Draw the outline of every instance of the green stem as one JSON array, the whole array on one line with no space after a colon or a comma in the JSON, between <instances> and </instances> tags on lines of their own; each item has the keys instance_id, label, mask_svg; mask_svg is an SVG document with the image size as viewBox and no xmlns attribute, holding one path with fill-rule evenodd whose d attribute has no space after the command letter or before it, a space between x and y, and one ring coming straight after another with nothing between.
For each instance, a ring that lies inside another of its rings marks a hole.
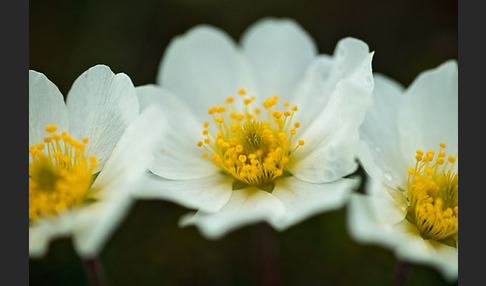
<instances>
[{"instance_id":1,"label":"green stem","mask_svg":"<svg viewBox=\"0 0 486 286\"><path fill-rule=\"evenodd\" d=\"M83 261L85 268L86 273L88 277L89 283L89 285L94 286L108 286L107 280L106 277L104 270L100 261L97 257L93 257L89 258L83 259Z\"/></svg>"},{"instance_id":2,"label":"green stem","mask_svg":"<svg viewBox=\"0 0 486 286\"><path fill-rule=\"evenodd\" d=\"M397 260L397 264L396 264L394 280L395 282L395 286L405 286L407 283L411 270L411 264L407 262Z\"/></svg>"},{"instance_id":3,"label":"green stem","mask_svg":"<svg viewBox=\"0 0 486 286\"><path fill-rule=\"evenodd\" d=\"M271 228L265 223L261 223L256 225L256 257L257 261L256 265L257 269L259 285L271 286L272 285L279 285L278 267L277 248L277 242Z\"/></svg>"}]
</instances>

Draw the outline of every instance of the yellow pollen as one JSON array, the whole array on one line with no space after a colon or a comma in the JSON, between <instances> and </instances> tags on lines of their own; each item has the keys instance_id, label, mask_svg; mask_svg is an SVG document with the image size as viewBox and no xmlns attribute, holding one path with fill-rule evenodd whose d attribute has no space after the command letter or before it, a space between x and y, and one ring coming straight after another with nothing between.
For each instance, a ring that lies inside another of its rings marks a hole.
<instances>
[{"instance_id":1,"label":"yellow pollen","mask_svg":"<svg viewBox=\"0 0 486 286\"><path fill-rule=\"evenodd\" d=\"M415 172L414 168L410 167L409 169L408 167L408 171L409 175L413 175Z\"/></svg>"},{"instance_id":2,"label":"yellow pollen","mask_svg":"<svg viewBox=\"0 0 486 286\"><path fill-rule=\"evenodd\" d=\"M208 110L208 114L212 115L212 119L216 122L212 130L204 129L202 134L208 136L203 141L198 141L197 146L204 148L207 153L201 156L246 185L265 186L284 174L284 168L298 147L304 145L304 141L300 140L293 146L291 141L293 136L297 133L296 128L300 128L300 123L291 123L293 116L298 109L294 106L288 110L281 111L277 110L277 103L279 96L275 95L262 102L263 109L254 105L255 96L247 98L245 89L239 89L238 93L243 103L242 110L235 110L233 97L227 97L226 102L230 107L213 107ZM291 105L286 101L283 106L287 108ZM213 116L215 112L220 113L217 117ZM209 124L204 124L204 128L209 128Z\"/></svg>"},{"instance_id":3,"label":"yellow pollen","mask_svg":"<svg viewBox=\"0 0 486 286\"><path fill-rule=\"evenodd\" d=\"M29 164L29 221L33 221L41 217L48 217L57 215L61 211L81 205L91 198L89 192L90 187L94 178L93 171L97 168L98 164L97 160L94 156L88 157L84 154L85 145L90 141L86 138L82 138L81 142L71 138L67 132L62 132L61 134L53 133L57 131L57 125L48 125L44 129L51 134L43 139L44 143L41 142L29 147L30 156L32 160ZM59 141L62 139L63 143Z\"/></svg>"},{"instance_id":4,"label":"yellow pollen","mask_svg":"<svg viewBox=\"0 0 486 286\"><path fill-rule=\"evenodd\" d=\"M40 142L41 143L38 143L36 147L37 147L38 150L43 150L45 146L44 144Z\"/></svg>"},{"instance_id":5,"label":"yellow pollen","mask_svg":"<svg viewBox=\"0 0 486 286\"><path fill-rule=\"evenodd\" d=\"M451 155L446 163L445 160L446 153L441 150L447 146L441 142L437 158L433 163L434 151L427 151L421 161L424 151L418 150L417 151L415 168L409 167L408 172L409 176L407 194L409 203L408 210L407 219L411 222L416 225L424 239L429 239L441 242L451 239L458 233L458 173L453 172L455 157Z\"/></svg>"},{"instance_id":6,"label":"yellow pollen","mask_svg":"<svg viewBox=\"0 0 486 286\"><path fill-rule=\"evenodd\" d=\"M45 130L50 133L55 132L57 130L57 126L55 125L49 125L45 127Z\"/></svg>"}]
</instances>

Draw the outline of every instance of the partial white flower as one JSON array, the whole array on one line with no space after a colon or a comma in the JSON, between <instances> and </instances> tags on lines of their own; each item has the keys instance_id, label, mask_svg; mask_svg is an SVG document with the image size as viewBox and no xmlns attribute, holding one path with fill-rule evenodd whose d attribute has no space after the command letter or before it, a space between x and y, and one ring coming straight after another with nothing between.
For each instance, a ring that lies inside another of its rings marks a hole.
<instances>
[{"instance_id":1,"label":"partial white flower","mask_svg":"<svg viewBox=\"0 0 486 286\"><path fill-rule=\"evenodd\" d=\"M160 131L163 121L160 116L160 111L149 107L139 115L139 105L134 86L126 74L115 74L106 66L98 65L91 68L79 76L68 93L66 102L57 87L44 74L29 70L29 246L29 257L41 257L46 253L50 240L56 237L72 235L74 247L80 255L87 258L97 255L105 242L129 209L132 201L129 192L144 171L152 157L156 133ZM158 122L155 127L152 122Z\"/></svg>"},{"instance_id":2,"label":"partial white flower","mask_svg":"<svg viewBox=\"0 0 486 286\"><path fill-rule=\"evenodd\" d=\"M359 152L359 158L370 177L366 195L353 194L349 204L348 228L351 235L358 241L383 245L392 249L400 260L426 264L437 267L448 280L457 280L458 268L458 90L458 74L457 63L451 60L434 69L422 72L406 90L396 82L382 75L375 75L375 88L373 92L373 105L370 109L360 130L361 142Z\"/></svg>"},{"instance_id":3,"label":"partial white flower","mask_svg":"<svg viewBox=\"0 0 486 286\"><path fill-rule=\"evenodd\" d=\"M372 54L365 43L352 37L339 41L333 56L318 54L313 39L293 20L265 19L256 23L245 32L239 46L221 30L205 25L197 26L171 42L161 63L156 85L137 87L141 106L156 105L163 109L170 126L162 136L160 147L150 168L152 172L145 180L137 194L138 198L158 198L170 200L198 210L196 214L188 214L181 221L182 225L196 225L206 237L214 239L242 226L264 220L279 230L283 230L315 214L342 207L359 180L354 178L342 178L356 171L355 146L358 140L358 130L370 101L373 84L371 68Z\"/></svg>"}]
</instances>

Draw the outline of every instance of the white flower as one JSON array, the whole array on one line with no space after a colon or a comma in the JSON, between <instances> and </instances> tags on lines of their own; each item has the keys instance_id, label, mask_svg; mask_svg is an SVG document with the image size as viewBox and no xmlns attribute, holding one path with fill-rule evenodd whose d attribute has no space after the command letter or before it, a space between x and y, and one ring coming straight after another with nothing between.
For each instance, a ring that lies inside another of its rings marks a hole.
<instances>
[{"instance_id":1,"label":"white flower","mask_svg":"<svg viewBox=\"0 0 486 286\"><path fill-rule=\"evenodd\" d=\"M128 211L132 200L129 195L130 188L145 170L148 163L152 156L155 139L151 132L161 132L157 129L149 129L151 122L160 121L160 111L150 108L139 115L139 105L135 90L129 77L124 74L114 74L107 66L97 65L84 72L74 83L68 94L66 103L57 87L44 74L34 71L29 71L29 244L29 257L41 257L46 253L50 240L56 237L72 235L74 247L82 257L89 257L97 254L110 234Z\"/></svg>"},{"instance_id":2,"label":"white flower","mask_svg":"<svg viewBox=\"0 0 486 286\"><path fill-rule=\"evenodd\" d=\"M457 62L449 61L435 69L424 72L417 77L410 87L404 90L398 83L382 75L375 75L375 88L373 92L373 103L360 130L362 141L359 153L359 158L370 177L366 195L354 194L349 203L348 227L351 235L356 239L363 242L381 244L391 248L399 259L412 262L423 263L437 267L447 279L453 280L457 279L458 267L458 179L458 163L457 159L458 143L458 77Z\"/></svg>"},{"instance_id":3,"label":"white flower","mask_svg":"<svg viewBox=\"0 0 486 286\"><path fill-rule=\"evenodd\" d=\"M340 41L333 56L319 55L312 39L293 20L263 19L252 26L242 35L241 45L237 45L222 31L205 25L197 26L171 42L161 63L156 85L137 87L141 106L155 104L163 109L170 126L164 135L154 161L150 168L153 174L148 176L137 194L139 198L158 198L170 200L198 210L196 214L189 214L180 221L182 225L196 225L206 237L215 239L236 228L260 221L266 221L279 230L285 229L315 214L342 207L359 180L352 178L342 178L356 171L355 144L358 139L357 131L363 120L373 87L371 68L372 54L365 43L357 39L347 38Z\"/></svg>"}]
</instances>

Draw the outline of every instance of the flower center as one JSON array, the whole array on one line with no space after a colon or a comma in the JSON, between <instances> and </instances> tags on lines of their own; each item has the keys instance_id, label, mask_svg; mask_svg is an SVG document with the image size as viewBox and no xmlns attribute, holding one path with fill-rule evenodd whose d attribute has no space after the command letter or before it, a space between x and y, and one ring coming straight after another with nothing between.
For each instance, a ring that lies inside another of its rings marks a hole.
<instances>
[{"instance_id":1,"label":"flower center","mask_svg":"<svg viewBox=\"0 0 486 286\"><path fill-rule=\"evenodd\" d=\"M407 218L416 225L424 239L430 239L438 241L443 241L448 239L458 233L458 174L452 171L456 160L457 156L450 156L446 159L446 153L441 150L447 146L442 143L434 163L434 151L428 151L424 154L422 150L417 150L415 167L408 168L408 191L407 191L409 203Z\"/></svg>"},{"instance_id":2,"label":"flower center","mask_svg":"<svg viewBox=\"0 0 486 286\"><path fill-rule=\"evenodd\" d=\"M278 96L276 95L263 102L263 107L266 111L266 116L262 115L262 110L254 105L255 97L245 98L246 92L243 88L237 92L242 96L244 111L239 113L234 104L234 97L226 98L227 107L223 106L211 107L207 112L212 116L215 128L209 129L210 122L205 122L203 133L206 137L203 141L199 141L197 145L204 148L209 154L201 155L219 168L235 177L240 182L246 185L265 186L284 174L284 167L298 147L304 145L304 141L300 140L291 150L291 140L296 133L296 129L300 127L300 123L291 124L294 113L298 110L297 106L290 107L288 102L283 103L284 111L277 111Z\"/></svg>"},{"instance_id":3,"label":"flower center","mask_svg":"<svg viewBox=\"0 0 486 286\"><path fill-rule=\"evenodd\" d=\"M29 151L32 161L29 165L29 221L35 220L40 216L52 216L67 208L77 206L89 199L88 192L93 179L93 171L97 166L97 159L93 156L87 158L84 153L85 145L89 142L86 137L80 142L70 137L66 131L60 135L56 133L57 126L53 125L48 125L45 130L51 134L44 138L44 143L41 142L29 147Z\"/></svg>"}]
</instances>

